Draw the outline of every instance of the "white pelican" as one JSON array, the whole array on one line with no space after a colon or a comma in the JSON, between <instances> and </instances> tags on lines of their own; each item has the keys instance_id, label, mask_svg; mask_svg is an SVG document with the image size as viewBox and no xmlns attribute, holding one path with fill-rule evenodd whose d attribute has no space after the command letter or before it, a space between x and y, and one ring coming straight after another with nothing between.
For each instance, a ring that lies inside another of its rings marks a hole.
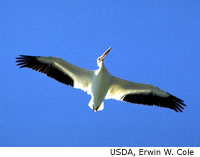
<instances>
[{"instance_id":1,"label":"white pelican","mask_svg":"<svg viewBox=\"0 0 200 157\"><path fill-rule=\"evenodd\" d=\"M48 76L53 78L60 82L73 87L81 89L91 95L91 99L88 105L94 111L98 111L104 109L104 99L114 99L124 101L131 103L150 105L155 105L172 109L178 112L182 112L184 105L185 107L184 101L154 86L147 84L143 84L124 80L111 75L107 70L104 64L104 59L111 49L110 47L99 57L97 59L97 64L99 69L93 71L84 69L71 64L59 58L53 57L32 56L22 55L16 58L17 65L21 68L27 67L40 72L44 73Z\"/></svg>"}]
</instances>

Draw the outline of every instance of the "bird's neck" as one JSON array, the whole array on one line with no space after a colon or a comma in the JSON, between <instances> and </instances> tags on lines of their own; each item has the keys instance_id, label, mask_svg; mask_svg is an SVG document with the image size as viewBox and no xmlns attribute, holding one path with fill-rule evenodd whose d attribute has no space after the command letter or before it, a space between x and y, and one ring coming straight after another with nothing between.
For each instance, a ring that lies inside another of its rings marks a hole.
<instances>
[{"instance_id":1,"label":"bird's neck","mask_svg":"<svg viewBox=\"0 0 200 157\"><path fill-rule=\"evenodd\" d=\"M107 70L103 62L100 64L99 65L99 69L96 70L97 73L104 72L106 71L107 73Z\"/></svg>"},{"instance_id":2,"label":"bird's neck","mask_svg":"<svg viewBox=\"0 0 200 157\"><path fill-rule=\"evenodd\" d=\"M105 69L104 63L102 62L99 66L99 70L101 70Z\"/></svg>"}]
</instances>

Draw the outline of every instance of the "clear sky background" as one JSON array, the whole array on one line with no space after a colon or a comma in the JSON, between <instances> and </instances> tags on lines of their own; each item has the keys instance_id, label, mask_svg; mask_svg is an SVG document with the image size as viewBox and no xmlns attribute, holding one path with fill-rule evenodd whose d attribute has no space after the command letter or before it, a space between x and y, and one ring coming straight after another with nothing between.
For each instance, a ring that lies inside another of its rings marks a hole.
<instances>
[{"instance_id":1,"label":"clear sky background","mask_svg":"<svg viewBox=\"0 0 200 157\"><path fill-rule=\"evenodd\" d=\"M200 37L200 0L187 1L179 0L174 1L164 0L84 0L6 0L0 0L0 68L1 72L0 83L0 146L200 146ZM113 100L105 100L105 110L95 113L88 107L90 96L80 90L72 88L47 77L43 74L27 69L20 69L16 66L15 57L21 54L31 55L54 56L60 57L71 63L84 68L93 70L97 68L96 58L104 52L110 45L113 48L105 60L105 65L110 73L121 78L138 82L152 84L184 100L187 106L182 114L169 109L132 104Z\"/></svg>"}]
</instances>

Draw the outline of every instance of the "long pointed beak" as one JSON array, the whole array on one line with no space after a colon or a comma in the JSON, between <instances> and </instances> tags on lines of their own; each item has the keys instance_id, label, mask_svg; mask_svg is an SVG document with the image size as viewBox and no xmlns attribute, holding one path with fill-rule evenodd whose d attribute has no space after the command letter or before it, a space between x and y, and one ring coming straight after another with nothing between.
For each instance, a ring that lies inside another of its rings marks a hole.
<instances>
[{"instance_id":1,"label":"long pointed beak","mask_svg":"<svg viewBox=\"0 0 200 157\"><path fill-rule=\"evenodd\" d=\"M101 55L102 56L100 57L102 62L104 59L111 49L111 47L110 47Z\"/></svg>"}]
</instances>

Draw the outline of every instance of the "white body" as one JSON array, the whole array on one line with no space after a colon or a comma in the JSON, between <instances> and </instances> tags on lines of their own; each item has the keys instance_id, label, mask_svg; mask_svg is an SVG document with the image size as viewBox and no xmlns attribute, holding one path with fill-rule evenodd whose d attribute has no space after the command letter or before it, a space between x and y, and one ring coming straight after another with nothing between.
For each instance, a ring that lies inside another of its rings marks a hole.
<instances>
[{"instance_id":1,"label":"white body","mask_svg":"<svg viewBox=\"0 0 200 157\"><path fill-rule=\"evenodd\" d=\"M92 81L91 92L91 99L89 103L90 108L94 110L95 111L99 110L103 110L104 108L104 104L103 102L109 88L111 81L111 77L112 77L108 72L104 65L105 64L101 64L100 68L94 72Z\"/></svg>"}]
</instances>

